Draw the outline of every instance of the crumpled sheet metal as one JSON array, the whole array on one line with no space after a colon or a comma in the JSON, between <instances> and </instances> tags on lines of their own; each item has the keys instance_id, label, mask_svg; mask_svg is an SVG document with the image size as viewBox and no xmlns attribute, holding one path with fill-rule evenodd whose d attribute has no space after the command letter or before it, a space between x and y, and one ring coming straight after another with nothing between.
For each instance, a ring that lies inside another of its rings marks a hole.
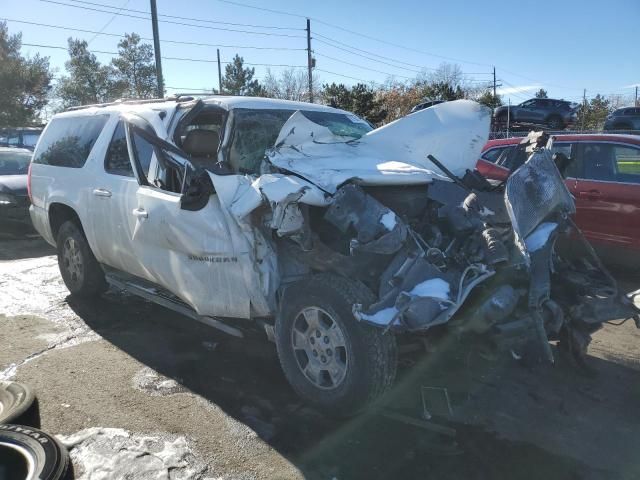
<instances>
[{"instance_id":1,"label":"crumpled sheet metal","mask_svg":"<svg viewBox=\"0 0 640 480\"><path fill-rule=\"evenodd\" d=\"M298 112L291 117L282 128L275 146L268 154L269 161L275 166L296 173L330 193L334 193L344 183L349 180L368 185L403 185L430 183L434 178L449 180L426 157L430 154L435 156L456 175L463 176L467 169L473 170L488 137L491 113L489 109L469 100L459 100L442 104L409 115L368 133L358 140L334 135L327 128L311 122Z\"/></svg>"}]
</instances>

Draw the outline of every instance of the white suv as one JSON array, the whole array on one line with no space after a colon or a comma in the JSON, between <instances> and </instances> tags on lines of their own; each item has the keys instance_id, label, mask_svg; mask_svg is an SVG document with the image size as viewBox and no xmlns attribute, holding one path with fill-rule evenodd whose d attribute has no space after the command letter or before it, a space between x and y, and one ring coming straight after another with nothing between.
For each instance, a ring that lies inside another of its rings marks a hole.
<instances>
[{"instance_id":1,"label":"white suv","mask_svg":"<svg viewBox=\"0 0 640 480\"><path fill-rule=\"evenodd\" d=\"M552 192L541 209L531 211L531 199L518 203L522 190L498 190L471 172L489 133L490 111L471 101L447 102L413 114L377 130L351 113L320 105L244 97L178 98L167 100L115 103L78 108L54 116L37 144L29 174L32 224L57 250L62 278L73 295L97 295L111 284L237 336L258 325L276 345L285 375L296 391L310 403L336 414L355 413L390 387L396 372L396 340L451 328L458 338L467 334L490 336L509 353L530 336L542 341L551 360L547 337L572 342L573 350L583 352L589 335L604 319L582 321L591 310L581 310L581 318L569 317L579 300L567 286L592 275L555 256L553 275L572 270L560 295L550 291L551 247L566 231L564 219L574 204L543 148L535 170L551 172L542 185L528 183L527 195ZM471 321L460 307L474 291ZM527 295L532 271L543 282ZM529 256L527 237L536 240ZM618 300L614 287L606 301ZM518 205L529 208L522 217Z\"/></svg>"}]
</instances>

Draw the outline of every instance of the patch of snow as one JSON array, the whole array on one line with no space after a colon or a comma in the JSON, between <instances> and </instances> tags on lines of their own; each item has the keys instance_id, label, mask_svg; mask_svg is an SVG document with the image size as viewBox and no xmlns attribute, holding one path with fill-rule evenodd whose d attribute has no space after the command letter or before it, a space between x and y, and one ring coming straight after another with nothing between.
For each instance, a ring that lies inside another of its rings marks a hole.
<instances>
[{"instance_id":1,"label":"patch of snow","mask_svg":"<svg viewBox=\"0 0 640 480\"><path fill-rule=\"evenodd\" d=\"M396 216L394 212L390 211L381 216L380 221L380 222L388 231L392 231L395 227L397 223Z\"/></svg>"},{"instance_id":2,"label":"patch of snow","mask_svg":"<svg viewBox=\"0 0 640 480\"><path fill-rule=\"evenodd\" d=\"M410 296L429 297L445 300L450 300L450 287L449 283L442 279L438 278L432 278L418 284L409 292Z\"/></svg>"},{"instance_id":3,"label":"patch of snow","mask_svg":"<svg viewBox=\"0 0 640 480\"><path fill-rule=\"evenodd\" d=\"M484 217L488 216L495 215L495 212L490 209L486 207L483 207L482 210L479 211L479 215Z\"/></svg>"},{"instance_id":4,"label":"patch of snow","mask_svg":"<svg viewBox=\"0 0 640 480\"><path fill-rule=\"evenodd\" d=\"M375 314L369 315L360 312L360 319L381 325L389 325L396 314L397 316L398 310L394 307L389 307L376 312ZM399 321L396 319L396 323Z\"/></svg>"},{"instance_id":5,"label":"patch of snow","mask_svg":"<svg viewBox=\"0 0 640 480\"><path fill-rule=\"evenodd\" d=\"M134 389L141 390L153 396L164 396L182 392L185 390L176 380L165 377L148 367L144 367L134 375L132 382Z\"/></svg>"},{"instance_id":6,"label":"patch of snow","mask_svg":"<svg viewBox=\"0 0 640 480\"><path fill-rule=\"evenodd\" d=\"M140 480L146 479L173 480L202 479L206 470L205 466L195 458L186 437L166 434L158 435L147 435L132 433L120 428L112 428L92 427L68 436L58 435L58 439L70 450L71 459L78 467L75 472L82 475L74 477L78 480L104 480L119 479Z\"/></svg>"},{"instance_id":7,"label":"patch of snow","mask_svg":"<svg viewBox=\"0 0 640 480\"><path fill-rule=\"evenodd\" d=\"M550 236L556 229L558 226L558 224L553 222L545 222L540 224L536 229L525 238L525 243L526 247L529 252L533 252L538 250L543 247L547 243Z\"/></svg>"}]
</instances>

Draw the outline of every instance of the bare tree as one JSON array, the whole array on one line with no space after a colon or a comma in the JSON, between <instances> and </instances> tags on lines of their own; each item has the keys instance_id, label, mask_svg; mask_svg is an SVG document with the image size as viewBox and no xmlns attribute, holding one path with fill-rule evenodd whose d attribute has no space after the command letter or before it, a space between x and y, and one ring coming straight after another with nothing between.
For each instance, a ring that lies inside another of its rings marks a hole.
<instances>
[{"instance_id":1,"label":"bare tree","mask_svg":"<svg viewBox=\"0 0 640 480\"><path fill-rule=\"evenodd\" d=\"M290 68L282 71L278 77L268 69L263 82L268 97L297 101L309 101L308 80L306 71L294 68ZM313 82L314 91L318 92L321 90L319 80L316 75Z\"/></svg>"}]
</instances>

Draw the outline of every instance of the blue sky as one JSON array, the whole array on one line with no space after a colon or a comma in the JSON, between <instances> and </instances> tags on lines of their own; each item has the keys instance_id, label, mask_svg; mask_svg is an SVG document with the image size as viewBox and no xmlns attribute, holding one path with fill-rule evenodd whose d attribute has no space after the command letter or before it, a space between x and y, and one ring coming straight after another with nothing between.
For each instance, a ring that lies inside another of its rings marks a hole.
<instances>
[{"instance_id":1,"label":"blue sky","mask_svg":"<svg viewBox=\"0 0 640 480\"><path fill-rule=\"evenodd\" d=\"M394 1L348 1L239 0L235 1L207 0L157 0L159 14L276 28L260 28L200 22L200 28L160 21L161 39L222 45L259 47L263 49L221 47L222 60L228 60L239 52L248 63L306 66L305 16L311 17L312 44L317 60L317 76L324 82L356 83L356 79L383 83L390 73L402 80L447 62L459 64L470 80L489 80L493 65L503 86L504 99L517 103L529 97L539 87L546 88L552 97L579 100L585 87L588 97L597 93L631 95L634 91L631 85L640 84L640 68L637 33L640 22L640 0L582 1L497 1L491 2L402 0ZM15 22L16 20L117 34L135 31L143 37L152 37L150 21L61 5L68 4L116 12L90 3L144 11L149 11L149 0L54 0L1 0L0 18L7 18L10 32L23 31L23 43L65 47L68 36L90 40L90 50L116 52L119 38ZM216 63L167 60L162 61L166 85L180 90L217 87ZM163 42L162 57L216 60L216 48L212 46L181 45ZM23 52L50 55L52 64L62 75L67 54L64 50L25 46ZM290 15L243 7L240 3L286 12ZM264 77L267 66L255 66L257 78ZM96 53L99 59L108 63L112 55ZM191 21L160 17L173 22L196 23ZM269 67L276 74L285 67ZM264 47L295 49L291 50L268 50ZM128 15L145 16L121 9Z\"/></svg>"}]
</instances>

